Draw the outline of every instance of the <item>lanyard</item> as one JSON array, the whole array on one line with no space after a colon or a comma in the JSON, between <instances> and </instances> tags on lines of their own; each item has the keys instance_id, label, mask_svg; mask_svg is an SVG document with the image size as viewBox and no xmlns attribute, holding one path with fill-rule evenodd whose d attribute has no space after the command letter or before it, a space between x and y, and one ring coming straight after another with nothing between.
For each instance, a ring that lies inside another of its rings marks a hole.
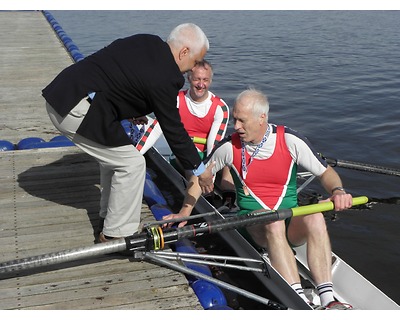
<instances>
[{"instance_id":1,"label":"lanyard","mask_svg":"<svg viewBox=\"0 0 400 320\"><path fill-rule=\"evenodd\" d=\"M250 166L255 156L256 156L263 145L267 140L269 136L270 132L270 127L268 124L268 127L264 135L262 140L257 146L253 153L250 157L249 163L247 166L246 164L245 149L245 145L243 141L241 143L242 147L241 151L242 165L242 174L243 180L245 180L247 176L249 166Z\"/></svg>"}]
</instances>

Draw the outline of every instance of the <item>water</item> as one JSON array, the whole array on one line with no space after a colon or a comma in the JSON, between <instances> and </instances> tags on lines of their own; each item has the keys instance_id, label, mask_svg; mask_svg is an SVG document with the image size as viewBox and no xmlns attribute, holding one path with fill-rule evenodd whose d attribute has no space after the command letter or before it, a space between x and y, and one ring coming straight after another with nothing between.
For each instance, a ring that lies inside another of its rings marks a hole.
<instances>
[{"instance_id":1,"label":"water","mask_svg":"<svg viewBox=\"0 0 400 320\"><path fill-rule=\"evenodd\" d=\"M211 90L232 106L235 96L244 89L250 86L260 89L268 95L271 107L269 122L286 125L305 134L319 151L330 158L353 161L365 164L373 164L399 170L400 136L400 11L53 11L51 12L84 55L89 55L117 38L139 33L159 34L164 40L172 28L183 22L193 22L201 26L209 38L211 47L206 57L214 66L215 74ZM400 304L400 277L396 270L400 263L400 251L398 231L400 220L400 206L396 204L379 204L368 210L340 214L338 221L328 223L332 239L333 250ZM347 169L337 168L347 190L354 195L366 195L376 199L400 198L399 177Z\"/></svg>"}]
</instances>

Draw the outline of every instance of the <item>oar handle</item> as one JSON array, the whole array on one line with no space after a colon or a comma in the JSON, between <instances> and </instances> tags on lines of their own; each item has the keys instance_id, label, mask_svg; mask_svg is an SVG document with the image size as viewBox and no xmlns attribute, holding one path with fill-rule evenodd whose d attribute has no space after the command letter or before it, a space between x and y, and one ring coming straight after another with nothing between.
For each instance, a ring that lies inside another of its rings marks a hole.
<instances>
[{"instance_id":1,"label":"oar handle","mask_svg":"<svg viewBox=\"0 0 400 320\"><path fill-rule=\"evenodd\" d=\"M329 211L334 209L334 204L331 200L326 202L322 202L317 204L312 204L310 205L297 207L292 209L293 216L299 216L311 214L319 212ZM358 205L365 204L368 202L368 198L365 196L359 196L361 197L357 197L353 198L352 206Z\"/></svg>"},{"instance_id":2,"label":"oar handle","mask_svg":"<svg viewBox=\"0 0 400 320\"><path fill-rule=\"evenodd\" d=\"M207 144L207 140L206 138L196 137L192 137L192 141L195 143L206 145Z\"/></svg>"}]
</instances>

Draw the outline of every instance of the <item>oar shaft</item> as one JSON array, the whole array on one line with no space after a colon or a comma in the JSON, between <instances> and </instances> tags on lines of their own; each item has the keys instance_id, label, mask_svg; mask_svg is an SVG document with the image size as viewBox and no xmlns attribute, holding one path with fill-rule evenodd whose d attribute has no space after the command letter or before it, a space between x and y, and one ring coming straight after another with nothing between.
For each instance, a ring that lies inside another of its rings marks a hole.
<instances>
[{"instance_id":1,"label":"oar shaft","mask_svg":"<svg viewBox=\"0 0 400 320\"><path fill-rule=\"evenodd\" d=\"M356 162L337 159L333 159L324 157L330 166L331 165L332 167L336 167L335 166L344 168L370 172L391 175L400 176L400 171L399 169L391 168L370 164Z\"/></svg>"},{"instance_id":2,"label":"oar shaft","mask_svg":"<svg viewBox=\"0 0 400 320\"><path fill-rule=\"evenodd\" d=\"M257 210L245 215L236 216L225 219L214 220L207 223L203 223L198 226L192 225L186 226L182 228L174 228L163 230L159 227L148 228L145 232L121 239L99 244L57 252L0 263L0 274L5 273L9 273L42 266L51 265L117 252L129 249L132 253L136 250L156 250L163 249L165 243L174 242L182 238L187 238L240 228L261 223L272 221L282 220L292 216L297 216L332 210L334 208L332 202L323 202L325 203L314 204L291 209L287 209L276 211ZM353 199L353 205L363 204L368 202L368 197L358 197Z\"/></svg>"},{"instance_id":3,"label":"oar shaft","mask_svg":"<svg viewBox=\"0 0 400 320\"><path fill-rule=\"evenodd\" d=\"M187 217L177 218L172 219L164 220L153 222L148 223L143 226L144 228L157 225L161 225L166 224L179 222L192 220L201 218L209 216L212 216L216 214L215 212L205 212L207 213L199 214Z\"/></svg>"},{"instance_id":4,"label":"oar shaft","mask_svg":"<svg viewBox=\"0 0 400 320\"><path fill-rule=\"evenodd\" d=\"M204 223L199 226L191 225L176 229L166 229L163 233L165 243L173 242L183 238L195 237L200 235L241 228L262 223L281 220L294 216L306 215L321 212L333 210L334 206L333 202L330 201L321 203L303 206L290 209L284 209L275 211L259 210L254 211L248 214L237 216L219 220L214 220L205 224ZM353 198L353 205L358 205L368 203L368 198L364 196Z\"/></svg>"},{"instance_id":5,"label":"oar shaft","mask_svg":"<svg viewBox=\"0 0 400 320\"><path fill-rule=\"evenodd\" d=\"M9 273L39 267L59 264L67 262L79 260L84 258L88 258L110 253L113 253L125 250L126 244L124 239L115 240L115 241L83 247L65 250L57 252L34 256L26 258L18 259L0 264L0 274L5 273Z\"/></svg>"}]
</instances>

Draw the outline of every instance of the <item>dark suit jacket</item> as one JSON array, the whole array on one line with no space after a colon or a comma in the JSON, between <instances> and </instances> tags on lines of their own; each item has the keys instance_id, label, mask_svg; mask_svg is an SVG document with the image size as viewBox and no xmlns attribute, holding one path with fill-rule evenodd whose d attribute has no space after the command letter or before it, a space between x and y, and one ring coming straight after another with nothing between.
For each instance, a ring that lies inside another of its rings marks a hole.
<instances>
[{"instance_id":1,"label":"dark suit jacket","mask_svg":"<svg viewBox=\"0 0 400 320\"><path fill-rule=\"evenodd\" d=\"M106 47L63 70L42 92L45 99L62 117L66 116L78 103L83 98L92 91L96 93L88 112L76 133L103 145L115 147L132 143L119 122L125 119L154 113L173 152L181 161L185 169L194 169L198 167L201 160L181 121L177 105L177 96L185 81L167 43L161 40L158 36L141 34L132 36L122 39L118 39Z\"/></svg>"}]
</instances>

